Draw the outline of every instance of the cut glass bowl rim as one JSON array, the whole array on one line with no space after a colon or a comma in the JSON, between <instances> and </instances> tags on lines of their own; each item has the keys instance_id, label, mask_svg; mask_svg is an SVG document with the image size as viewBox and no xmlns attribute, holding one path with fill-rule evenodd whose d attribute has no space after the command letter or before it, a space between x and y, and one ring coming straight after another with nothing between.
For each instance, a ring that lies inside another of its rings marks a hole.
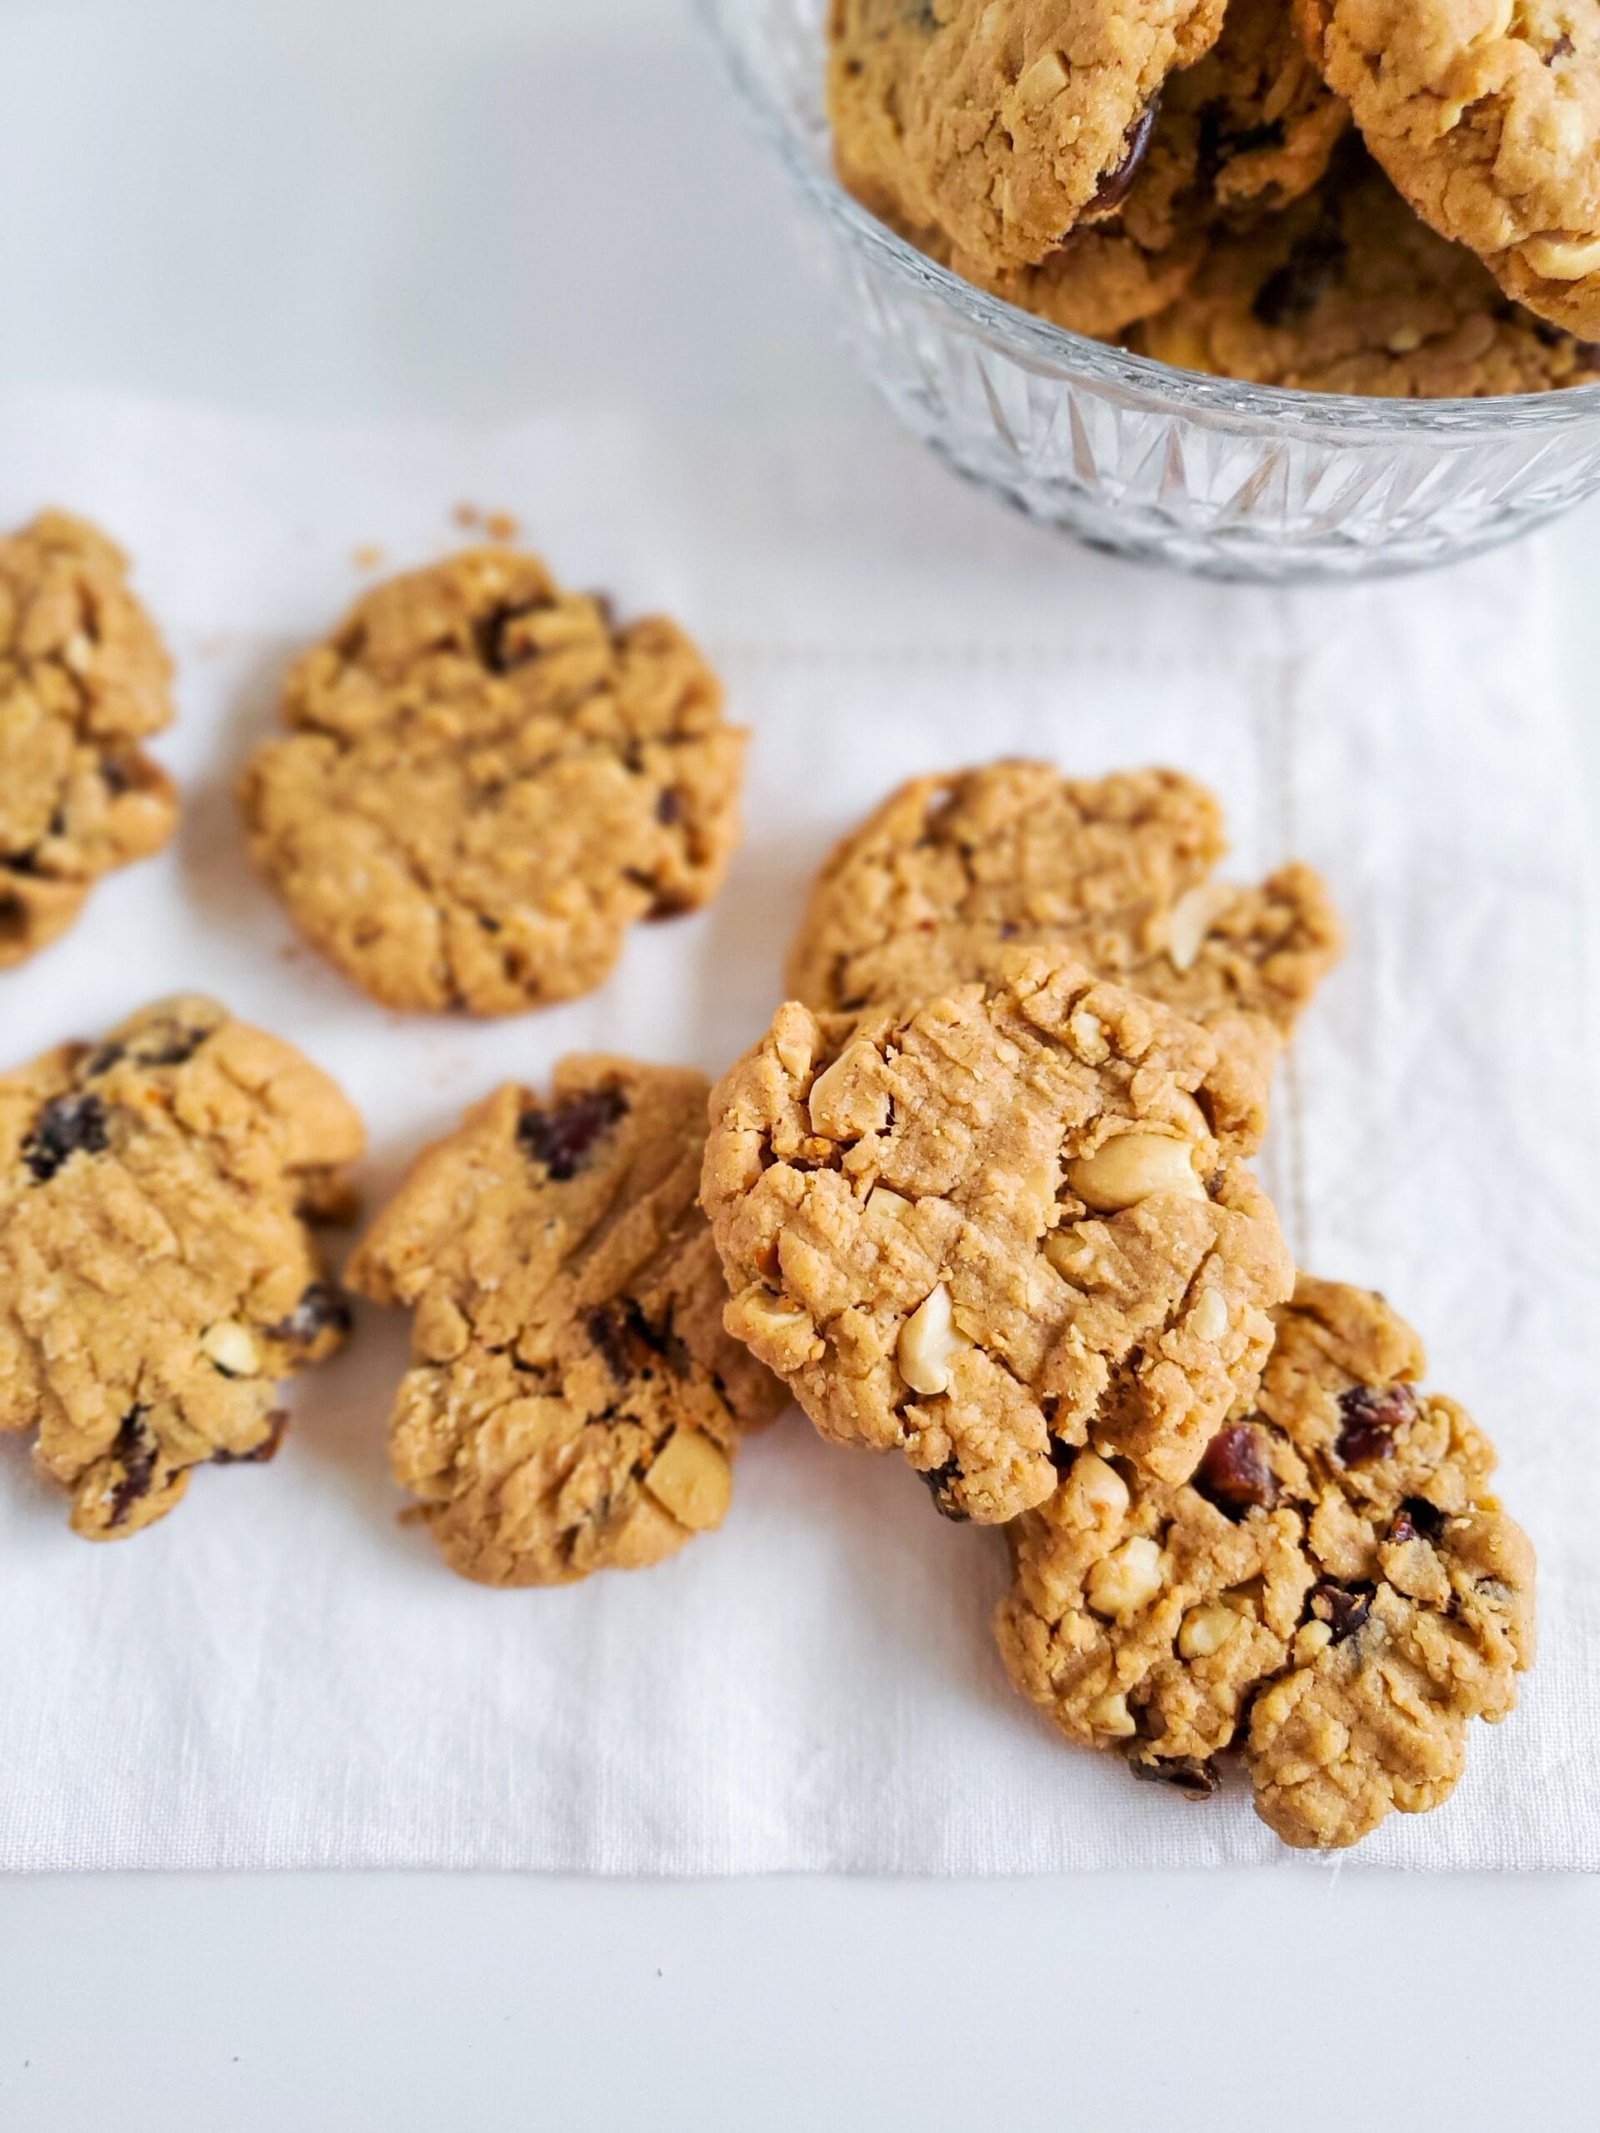
<instances>
[{"instance_id":1,"label":"cut glass bowl rim","mask_svg":"<svg viewBox=\"0 0 1600 2133\"><path fill-rule=\"evenodd\" d=\"M788 111L756 76L727 23L728 12L744 10L750 0L695 0L696 11L715 42L741 102L791 178L853 246L874 256L902 281L926 292L1004 345L1011 356L1046 375L1069 372L1237 424L1269 420L1277 429L1313 436L1371 440L1391 436L1487 441L1513 434L1579 428L1600 418L1600 383L1545 391L1484 397L1413 399L1328 393L1248 383L1184 369L1109 345L1040 319L980 289L919 251L859 204L817 158Z\"/></svg>"}]
</instances>

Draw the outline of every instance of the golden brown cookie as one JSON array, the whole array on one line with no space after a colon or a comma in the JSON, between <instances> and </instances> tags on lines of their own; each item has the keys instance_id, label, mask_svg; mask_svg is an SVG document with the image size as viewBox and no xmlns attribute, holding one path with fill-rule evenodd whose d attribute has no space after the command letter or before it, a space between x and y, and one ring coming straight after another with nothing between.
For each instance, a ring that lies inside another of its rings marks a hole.
<instances>
[{"instance_id":1,"label":"golden brown cookie","mask_svg":"<svg viewBox=\"0 0 1600 2133\"><path fill-rule=\"evenodd\" d=\"M1126 772L1099 779L1069 779L1045 762L1002 761L973 769L911 780L838 845L819 875L788 962L791 995L823 1013L910 1002L991 973L1008 945L1061 943L1099 976L1130 986L1208 1026L1238 1086L1224 1094L1213 1077L1214 1100L1236 1130L1259 1140L1274 1059L1342 948L1341 929L1326 889L1311 868L1290 864L1256 888L1216 882L1212 873L1226 849L1221 806L1207 788L1176 770Z\"/></svg>"},{"instance_id":2,"label":"golden brown cookie","mask_svg":"<svg viewBox=\"0 0 1600 2133\"><path fill-rule=\"evenodd\" d=\"M1348 101L1369 148L1411 206L1438 232L1478 253L1502 288L1543 317L1583 339L1600 339L1600 5L1591 0L1295 0L1308 48L1331 86Z\"/></svg>"},{"instance_id":3,"label":"golden brown cookie","mask_svg":"<svg viewBox=\"0 0 1600 2133\"><path fill-rule=\"evenodd\" d=\"M1215 42L1223 21L1220 0L913 0L835 0L830 20L830 105L841 168L863 188L893 202L900 218L913 226L938 228L985 280L1036 265L1057 248L1082 217L1118 194L1168 73L1197 59Z\"/></svg>"},{"instance_id":4,"label":"golden brown cookie","mask_svg":"<svg viewBox=\"0 0 1600 2133\"><path fill-rule=\"evenodd\" d=\"M915 1008L819 1017L793 1002L716 1089L701 1192L732 1291L726 1323L791 1389L822 1434L837 1442L902 1451L948 1515L1002 1523L1051 1493L1059 1458L1094 1436L1176 1481L1188 1476L1234 1401L1251 1394L1270 1342L1269 1309L1289 1294L1293 1272L1270 1205L1236 1159L1241 1145L1213 1118L1216 1045L1200 1026L1091 974L1059 952L1010 950L993 985L964 985Z\"/></svg>"},{"instance_id":5,"label":"golden brown cookie","mask_svg":"<svg viewBox=\"0 0 1600 2133\"><path fill-rule=\"evenodd\" d=\"M100 876L160 850L177 820L177 795L171 780L136 744L172 721L171 666L154 624L128 586L126 558L98 529L60 513L49 511L0 543L0 969L22 962L69 927Z\"/></svg>"},{"instance_id":6,"label":"golden brown cookie","mask_svg":"<svg viewBox=\"0 0 1600 2133\"><path fill-rule=\"evenodd\" d=\"M503 1015L588 992L610 972L631 923L697 908L716 892L735 842L745 735L723 721L721 685L674 623L655 617L618 627L602 600L560 591L540 561L504 549L479 549L390 581L364 596L328 643L307 653L288 675L283 713L293 735L261 747L241 783L252 851L307 938L371 995L393 1007Z\"/></svg>"},{"instance_id":7,"label":"golden brown cookie","mask_svg":"<svg viewBox=\"0 0 1600 2133\"><path fill-rule=\"evenodd\" d=\"M1169 308L1130 330L1128 346L1170 364L1258 383L1326 392L1403 398L1474 397L1536 391L1595 382L1598 351L1513 304L1470 251L1447 243L1419 220L1370 163L1342 157L1318 191L1246 232L1219 235L1197 277Z\"/></svg>"},{"instance_id":8,"label":"golden brown cookie","mask_svg":"<svg viewBox=\"0 0 1600 2133\"><path fill-rule=\"evenodd\" d=\"M1292 1305L1277 1313L1277 1340L1257 1398L1213 1438L1191 1483L1174 1488L1114 1454L1080 1451L1051 1499L1008 1529L1016 1579L996 1618L999 1647L1014 1683L1076 1743L1121 1751L1134 1771L1205 1798L1217 1789L1216 1757L1241 1750L1263 1819L1291 1846L1329 1848L1357 1843L1393 1809L1414 1813L1443 1803L1460 1777L1470 1720L1503 1718L1515 1705L1515 1675L1533 1663L1533 1548L1488 1492L1495 1451L1455 1402L1414 1390L1425 1363L1418 1338L1378 1296L1301 1277Z\"/></svg>"},{"instance_id":9,"label":"golden brown cookie","mask_svg":"<svg viewBox=\"0 0 1600 2133\"><path fill-rule=\"evenodd\" d=\"M786 1402L782 1389L722 1328L726 1291L708 1227L695 1202L706 1124L707 1079L697 1073L594 1056L558 1066L550 1098L508 1085L472 1111L457 1131L425 1151L354 1257L347 1279L364 1294L414 1309L412 1361L393 1414L391 1445L396 1478L418 1498L445 1559L462 1575L497 1586L560 1585L602 1569L651 1565L723 1520L739 1438L771 1421Z\"/></svg>"},{"instance_id":10,"label":"golden brown cookie","mask_svg":"<svg viewBox=\"0 0 1600 2133\"><path fill-rule=\"evenodd\" d=\"M341 1169L362 1152L361 1120L333 1083L283 1041L230 1019L213 1001L187 995L142 1010L97 1045L69 1044L0 1079L0 1429L38 1431L37 1462L73 1493L72 1527L87 1538L120 1538L156 1521L182 1498L195 1465L269 1459L287 1422L277 1404L277 1381L334 1351L348 1326L345 1305L327 1280L305 1221L347 1211Z\"/></svg>"}]
</instances>

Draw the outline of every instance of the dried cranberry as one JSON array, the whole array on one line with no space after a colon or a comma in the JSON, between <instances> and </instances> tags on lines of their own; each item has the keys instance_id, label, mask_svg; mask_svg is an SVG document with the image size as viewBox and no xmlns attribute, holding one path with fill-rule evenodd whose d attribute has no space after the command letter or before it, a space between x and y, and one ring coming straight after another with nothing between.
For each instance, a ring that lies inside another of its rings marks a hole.
<instances>
[{"instance_id":1,"label":"dried cranberry","mask_svg":"<svg viewBox=\"0 0 1600 2133\"><path fill-rule=\"evenodd\" d=\"M1416 1416L1417 1398L1409 1384L1397 1383L1381 1388L1354 1386L1340 1396L1341 1427L1335 1448L1338 1459L1347 1467L1393 1457L1395 1434Z\"/></svg>"},{"instance_id":2,"label":"dried cranberry","mask_svg":"<svg viewBox=\"0 0 1600 2133\"><path fill-rule=\"evenodd\" d=\"M158 1444L146 1421L147 1408L135 1405L125 1417L112 1448L112 1456L121 1463L124 1473L111 1492L108 1524L114 1528L125 1522L135 1504L149 1493L153 1482L158 1453Z\"/></svg>"},{"instance_id":3,"label":"dried cranberry","mask_svg":"<svg viewBox=\"0 0 1600 2133\"><path fill-rule=\"evenodd\" d=\"M1177 1789L1190 1799L1207 1800L1214 1796L1222 1782L1214 1759L1149 1757L1131 1754L1127 1759L1134 1776L1144 1781L1164 1783Z\"/></svg>"},{"instance_id":4,"label":"dried cranberry","mask_svg":"<svg viewBox=\"0 0 1600 2133\"><path fill-rule=\"evenodd\" d=\"M1365 1583L1347 1586L1331 1581L1323 1581L1313 1588L1310 1598L1311 1615L1331 1627L1334 1642L1342 1641L1360 1630L1369 1618L1373 1587Z\"/></svg>"},{"instance_id":5,"label":"dried cranberry","mask_svg":"<svg viewBox=\"0 0 1600 2133\"><path fill-rule=\"evenodd\" d=\"M292 1311L282 1320L267 1328L268 1337L295 1347L309 1348L328 1333L346 1334L350 1330L352 1315L349 1303L342 1293L330 1284L318 1282L308 1286Z\"/></svg>"},{"instance_id":6,"label":"dried cranberry","mask_svg":"<svg viewBox=\"0 0 1600 2133\"><path fill-rule=\"evenodd\" d=\"M1279 1484L1270 1462L1268 1443L1262 1431L1251 1423L1242 1423L1224 1428L1210 1442L1192 1483L1196 1490L1236 1522L1252 1508L1271 1510L1279 1501Z\"/></svg>"},{"instance_id":7,"label":"dried cranberry","mask_svg":"<svg viewBox=\"0 0 1600 2133\"><path fill-rule=\"evenodd\" d=\"M270 1462L277 1454L288 1428L290 1418L287 1410L275 1410L267 1416L268 1434L261 1444L250 1450L238 1453L219 1448L212 1456L211 1463L226 1466L236 1464L261 1464Z\"/></svg>"},{"instance_id":8,"label":"dried cranberry","mask_svg":"<svg viewBox=\"0 0 1600 2133\"><path fill-rule=\"evenodd\" d=\"M529 1159L545 1167L554 1182L567 1182L582 1169L595 1146L628 1111L627 1100L621 1090L613 1087L583 1092L569 1098L549 1111L532 1106L521 1115L517 1130L518 1142Z\"/></svg>"},{"instance_id":9,"label":"dried cranberry","mask_svg":"<svg viewBox=\"0 0 1600 2133\"><path fill-rule=\"evenodd\" d=\"M59 1096L44 1107L33 1130L23 1144L22 1155L36 1182L45 1182L52 1178L74 1154L94 1155L105 1151L109 1144L108 1113L100 1099L87 1093Z\"/></svg>"}]
</instances>

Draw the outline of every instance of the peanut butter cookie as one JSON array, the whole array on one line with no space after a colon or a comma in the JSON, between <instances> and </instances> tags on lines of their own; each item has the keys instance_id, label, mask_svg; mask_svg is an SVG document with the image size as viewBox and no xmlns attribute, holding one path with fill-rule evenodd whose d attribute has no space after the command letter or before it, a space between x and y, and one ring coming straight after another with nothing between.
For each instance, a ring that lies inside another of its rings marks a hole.
<instances>
[{"instance_id":1,"label":"peanut butter cookie","mask_svg":"<svg viewBox=\"0 0 1600 2133\"><path fill-rule=\"evenodd\" d=\"M735 843L745 735L723 722L721 687L683 632L661 617L616 626L603 601L560 591L540 561L502 549L479 549L373 589L326 644L305 655L288 675L283 713L294 734L260 748L241 785L252 851L308 939L369 993L391 1007L504 1015L590 991L612 969L630 923L697 908L716 892Z\"/></svg>"},{"instance_id":2,"label":"peanut butter cookie","mask_svg":"<svg viewBox=\"0 0 1600 2133\"><path fill-rule=\"evenodd\" d=\"M1252 1392L1270 1343L1270 1308L1289 1294L1293 1272L1272 1211L1212 1114L1216 1044L1197 1023L1092 975L1059 951L1009 950L993 983L958 987L915 1008L821 1017L792 1002L714 1092L702 1192L732 1293L726 1325L787 1382L822 1434L837 1442L902 1451L948 1515L999 1524L1049 1495L1059 1461L1093 1435L1175 1482L1187 1478L1232 1405Z\"/></svg>"},{"instance_id":3,"label":"peanut butter cookie","mask_svg":"<svg viewBox=\"0 0 1600 2133\"><path fill-rule=\"evenodd\" d=\"M1359 156L1341 159L1317 192L1248 230L1218 235L1200 272L1169 308L1132 328L1128 347L1171 364L1257 383L1326 392L1406 398L1476 397L1544 390L1595 382L1600 352L1510 301L1472 252L1442 240L1413 214L1378 171Z\"/></svg>"},{"instance_id":4,"label":"peanut butter cookie","mask_svg":"<svg viewBox=\"0 0 1600 2133\"><path fill-rule=\"evenodd\" d=\"M98 529L61 513L49 512L0 542L0 968L21 963L71 925L99 877L161 849L178 819L176 791L168 776L136 745L172 721L171 666L153 622L128 587L126 558Z\"/></svg>"},{"instance_id":5,"label":"peanut butter cookie","mask_svg":"<svg viewBox=\"0 0 1600 2133\"><path fill-rule=\"evenodd\" d=\"M1268 1082L1277 1054L1342 948L1341 930L1325 887L1311 868L1290 864L1256 888L1219 883L1211 877L1226 848L1221 807L1204 785L1174 770L1149 770L1075 781L1044 762L1005 761L909 782L837 846L819 876L790 957L787 982L794 997L822 1012L908 1003L991 973L1008 944L1060 942L1099 976L1130 986L1208 1026L1223 1056L1212 1078L1213 1100L1237 1133L1259 1141Z\"/></svg>"},{"instance_id":6,"label":"peanut butter cookie","mask_svg":"<svg viewBox=\"0 0 1600 2133\"><path fill-rule=\"evenodd\" d=\"M1478 253L1502 288L1542 317L1583 339L1600 339L1600 6L1589 0L1378 0L1295 0L1307 46L1330 85L1348 102L1369 148L1411 206L1438 232Z\"/></svg>"},{"instance_id":7,"label":"peanut butter cookie","mask_svg":"<svg viewBox=\"0 0 1600 2133\"><path fill-rule=\"evenodd\" d=\"M1378 1296L1303 1277L1285 1310L1258 1397L1213 1438L1190 1484L1175 1487L1102 1450L1077 1453L1052 1498L1008 1529L1016 1580L996 1619L1000 1649L1014 1683L1076 1743L1121 1751L1136 1775L1164 1780L1199 1798L1216 1791L1219 1755L1241 1750L1262 1818L1291 1846L1329 1848L1357 1843L1393 1809L1414 1813L1443 1803L1461 1775L1470 1720L1501 1720L1515 1705L1515 1675L1532 1664L1534 1556L1528 1540L1488 1492L1494 1449L1455 1402L1413 1389L1425 1366L1419 1340Z\"/></svg>"},{"instance_id":8,"label":"peanut butter cookie","mask_svg":"<svg viewBox=\"0 0 1600 2133\"><path fill-rule=\"evenodd\" d=\"M121 1538L155 1522L181 1500L196 1465L268 1460L277 1449L287 1418L276 1406L277 1381L334 1351L349 1322L341 1297L328 1283L305 1221L346 1211L340 1169L362 1151L361 1121L333 1083L283 1041L235 1021L208 999L184 996L137 1013L98 1045L69 1044L0 1079L0 1429L38 1431L37 1462L73 1493L72 1527L89 1539Z\"/></svg>"},{"instance_id":9,"label":"peanut butter cookie","mask_svg":"<svg viewBox=\"0 0 1600 2133\"><path fill-rule=\"evenodd\" d=\"M782 1389L722 1328L726 1291L707 1223L695 1204L710 1084L699 1074L600 1057L568 1059L557 1069L550 1098L507 1086L469 1113L460 1129L425 1151L356 1254L347 1278L362 1293L414 1309L412 1362L394 1410L391 1443L396 1479L418 1497L439 1548L458 1573L494 1586L543 1586L655 1563L724 1518L739 1438L772 1420L786 1402Z\"/></svg>"}]
</instances>

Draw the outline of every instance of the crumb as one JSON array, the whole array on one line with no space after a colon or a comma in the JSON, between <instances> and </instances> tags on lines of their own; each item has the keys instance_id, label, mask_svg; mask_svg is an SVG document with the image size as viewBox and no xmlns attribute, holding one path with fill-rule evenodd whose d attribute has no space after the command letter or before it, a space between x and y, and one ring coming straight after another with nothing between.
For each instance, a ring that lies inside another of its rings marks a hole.
<instances>
[{"instance_id":1,"label":"crumb","mask_svg":"<svg viewBox=\"0 0 1600 2133\"><path fill-rule=\"evenodd\" d=\"M386 560L386 551L381 545L374 543L366 543L354 548L350 559L353 567L359 571L368 572L375 571L382 567Z\"/></svg>"}]
</instances>

